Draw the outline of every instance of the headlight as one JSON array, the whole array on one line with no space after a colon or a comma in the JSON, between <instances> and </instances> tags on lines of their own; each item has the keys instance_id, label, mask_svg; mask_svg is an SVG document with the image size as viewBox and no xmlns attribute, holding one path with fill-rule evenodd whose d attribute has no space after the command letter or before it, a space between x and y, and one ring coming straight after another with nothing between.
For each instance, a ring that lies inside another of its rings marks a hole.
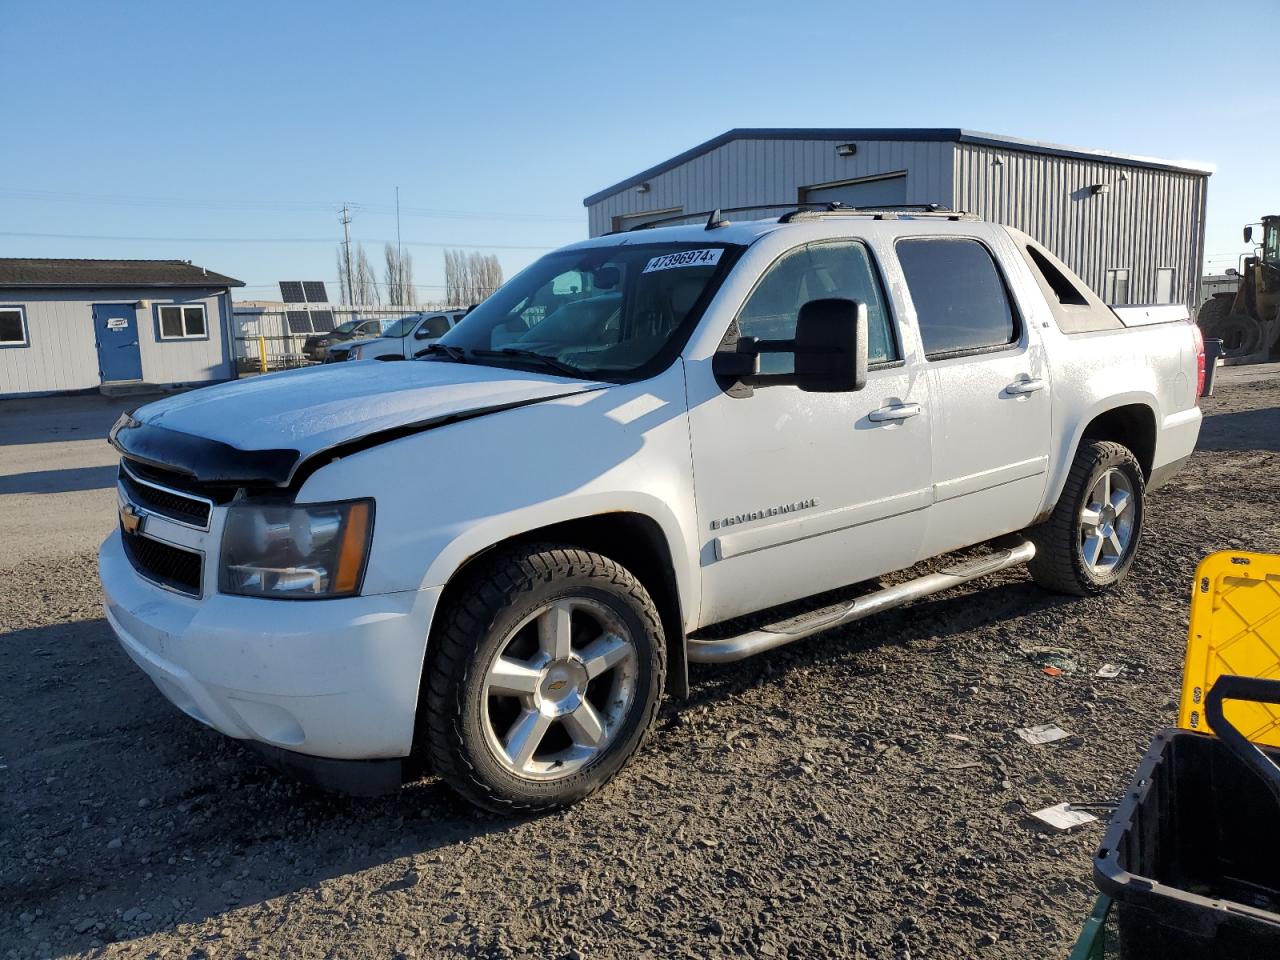
<instances>
[{"instance_id":1,"label":"headlight","mask_svg":"<svg viewBox=\"0 0 1280 960\"><path fill-rule=\"evenodd\" d=\"M240 505L229 508L223 535L220 574L220 589L223 593L262 597L304 599L343 597L356 594L360 588L372 532L373 505L370 499L321 505Z\"/></svg>"}]
</instances>

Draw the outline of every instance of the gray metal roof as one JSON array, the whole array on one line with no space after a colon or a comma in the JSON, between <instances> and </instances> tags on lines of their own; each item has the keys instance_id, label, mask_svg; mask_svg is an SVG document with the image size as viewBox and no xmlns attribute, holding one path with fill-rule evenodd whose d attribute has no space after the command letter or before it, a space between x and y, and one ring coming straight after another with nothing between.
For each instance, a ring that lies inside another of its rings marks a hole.
<instances>
[{"instance_id":1,"label":"gray metal roof","mask_svg":"<svg viewBox=\"0 0 1280 960\"><path fill-rule=\"evenodd\" d=\"M243 287L243 282L182 260L51 259L37 258L0 258L0 289L29 288L134 288L143 287L214 288Z\"/></svg>"},{"instance_id":2,"label":"gray metal roof","mask_svg":"<svg viewBox=\"0 0 1280 960\"><path fill-rule=\"evenodd\" d=\"M1213 167L1186 163L1175 163L1154 158L1081 148L957 128L735 128L585 198L583 206L590 206L616 193L646 181L734 140L830 140L844 142L875 140L959 142L1006 148L1010 150L1096 160L1115 164L1181 172L1207 176L1212 173Z\"/></svg>"}]
</instances>

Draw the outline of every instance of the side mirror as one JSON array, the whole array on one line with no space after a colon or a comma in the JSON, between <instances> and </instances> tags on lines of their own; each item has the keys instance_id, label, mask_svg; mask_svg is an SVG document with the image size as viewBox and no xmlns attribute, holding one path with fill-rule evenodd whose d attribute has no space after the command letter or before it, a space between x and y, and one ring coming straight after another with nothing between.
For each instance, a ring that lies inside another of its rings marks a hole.
<instances>
[{"instance_id":1,"label":"side mirror","mask_svg":"<svg viewBox=\"0 0 1280 960\"><path fill-rule=\"evenodd\" d=\"M797 319L795 346L795 378L800 389L811 392L844 392L862 389L866 384L868 365L868 322L866 304L849 299L830 298L809 301L802 306Z\"/></svg>"},{"instance_id":2,"label":"side mirror","mask_svg":"<svg viewBox=\"0 0 1280 960\"><path fill-rule=\"evenodd\" d=\"M810 301L803 305L797 318L795 339L789 340L761 340L746 336L716 352L712 361L713 372L733 396L748 396L753 387L794 385L807 392L846 392L862 389L866 383L868 364L868 324L865 304L850 299L829 298ZM791 353L794 358L793 373L760 373L760 356L764 353Z\"/></svg>"},{"instance_id":3,"label":"side mirror","mask_svg":"<svg viewBox=\"0 0 1280 960\"><path fill-rule=\"evenodd\" d=\"M1253 234L1252 226L1245 226L1243 229L1243 241L1246 243L1251 243Z\"/></svg>"}]
</instances>

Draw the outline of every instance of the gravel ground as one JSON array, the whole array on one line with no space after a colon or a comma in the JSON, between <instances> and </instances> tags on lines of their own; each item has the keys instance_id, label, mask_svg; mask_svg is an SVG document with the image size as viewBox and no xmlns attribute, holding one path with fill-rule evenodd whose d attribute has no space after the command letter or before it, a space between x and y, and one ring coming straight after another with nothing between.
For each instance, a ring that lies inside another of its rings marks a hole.
<instances>
[{"instance_id":1,"label":"gravel ground","mask_svg":"<svg viewBox=\"0 0 1280 960\"><path fill-rule=\"evenodd\" d=\"M15 537L0 545L0 785L0 957L702 957L1064 957L1092 903L1089 854L1104 830L1100 822L1066 835L1041 832L1027 813L1057 802L1116 798L1156 729L1174 722L1193 568L1204 553L1230 547L1280 552L1280 380L1223 383L1210 401L1200 451L1183 474L1151 500L1148 532L1132 578L1112 597L1085 601L1049 596L1017 570L729 668L695 670L692 702L668 706L653 741L612 787L572 810L535 819L505 819L475 812L430 780L378 801L327 796L261 767L250 752L172 710L117 648L99 612L91 538L53 557ZM1017 739L1012 728L1056 721L1071 737L1036 747ZM1046 646L1077 667L1056 678L1042 672ZM1093 678L1104 661L1126 666L1118 680Z\"/></svg>"}]
</instances>

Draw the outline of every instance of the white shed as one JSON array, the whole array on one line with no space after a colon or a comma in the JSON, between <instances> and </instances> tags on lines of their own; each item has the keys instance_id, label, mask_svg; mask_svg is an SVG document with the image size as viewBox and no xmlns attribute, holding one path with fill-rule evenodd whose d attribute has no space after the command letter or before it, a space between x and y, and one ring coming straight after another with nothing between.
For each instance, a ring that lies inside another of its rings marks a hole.
<instances>
[{"instance_id":1,"label":"white shed","mask_svg":"<svg viewBox=\"0 0 1280 960\"><path fill-rule=\"evenodd\" d=\"M244 283L182 260L100 260L0 258L0 398L90 390L118 384L189 385L230 379L236 376L231 344L231 289Z\"/></svg>"}]
</instances>

